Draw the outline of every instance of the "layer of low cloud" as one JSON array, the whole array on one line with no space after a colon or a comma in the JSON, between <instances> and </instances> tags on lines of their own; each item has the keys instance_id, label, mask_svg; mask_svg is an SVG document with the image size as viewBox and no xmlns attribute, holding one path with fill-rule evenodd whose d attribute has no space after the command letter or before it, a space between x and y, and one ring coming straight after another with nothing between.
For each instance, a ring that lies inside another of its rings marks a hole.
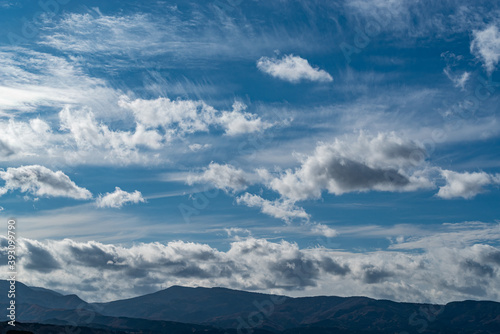
<instances>
[{"instance_id":1,"label":"layer of low cloud","mask_svg":"<svg viewBox=\"0 0 500 334\"><path fill-rule=\"evenodd\" d=\"M23 166L16 168L9 168L5 171L0 171L0 178L5 181L5 185L0 188L0 194L4 194L9 191L13 191L17 190L23 193L27 193L34 196L45 197L64 197L82 200L86 200L92 198L92 194L86 189L78 186L65 174L61 171L53 171L43 166L37 165L31 165L29 166Z\"/></svg>"},{"instance_id":2,"label":"layer of low cloud","mask_svg":"<svg viewBox=\"0 0 500 334\"><path fill-rule=\"evenodd\" d=\"M499 224L466 224L444 225L441 233L419 237L409 237L407 242L402 240L390 250L383 250L367 253L355 253L318 247L301 249L297 244L284 241L272 241L241 236L231 244L227 251L221 251L206 244L178 241L166 243L144 243L127 246L89 242L79 242L68 239L40 241L19 238L20 257L18 263L21 272L30 273L22 278L25 283L77 294L91 301L97 298L103 300L119 299L155 291L168 285L203 286L220 286L238 289L299 295L337 295L341 296L364 295L376 298L385 298L402 301L445 303L453 300L474 299L500 300L500 248L489 244L500 239ZM7 252L5 237L0 237L2 254Z\"/></svg>"},{"instance_id":3,"label":"layer of low cloud","mask_svg":"<svg viewBox=\"0 0 500 334\"><path fill-rule=\"evenodd\" d=\"M116 187L114 192L101 195L96 199L96 203L97 207L102 208L120 208L127 204L131 204L144 203L145 201L141 193L137 190L131 193L124 191L118 187Z\"/></svg>"},{"instance_id":4,"label":"layer of low cloud","mask_svg":"<svg viewBox=\"0 0 500 334\"><path fill-rule=\"evenodd\" d=\"M316 67L312 67L306 59L289 54L281 58L273 58L263 57L258 60L257 65L258 69L276 78L294 83L302 81L330 82L334 80L329 73Z\"/></svg>"}]
</instances>

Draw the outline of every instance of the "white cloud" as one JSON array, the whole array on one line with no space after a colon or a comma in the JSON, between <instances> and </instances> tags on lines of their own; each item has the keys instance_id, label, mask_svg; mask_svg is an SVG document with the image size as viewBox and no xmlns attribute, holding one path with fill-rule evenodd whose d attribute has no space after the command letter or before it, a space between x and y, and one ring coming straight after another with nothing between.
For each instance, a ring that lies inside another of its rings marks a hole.
<instances>
[{"instance_id":1,"label":"white cloud","mask_svg":"<svg viewBox=\"0 0 500 334\"><path fill-rule=\"evenodd\" d=\"M264 57L260 58L257 63L258 69L274 77L294 83L304 80L323 82L330 82L334 80L329 73L316 67L314 69L306 59L291 54L285 56L281 59Z\"/></svg>"},{"instance_id":2,"label":"white cloud","mask_svg":"<svg viewBox=\"0 0 500 334\"><path fill-rule=\"evenodd\" d=\"M208 132L211 126L219 126L223 128L226 134L232 136L241 134L258 132L264 130L273 126L273 125L262 120L256 115L244 111L248 106L238 102L234 102L232 111L219 111L202 101L184 100L172 100L163 97L153 100L149 100L137 99L132 101L127 97L124 96L119 103L121 107L131 110L138 122L150 127L164 127L167 131L167 136L171 138L177 136L197 132Z\"/></svg>"},{"instance_id":3,"label":"white cloud","mask_svg":"<svg viewBox=\"0 0 500 334\"><path fill-rule=\"evenodd\" d=\"M288 223L292 220L299 219L309 221L310 215L306 213L304 209L299 207L295 205L293 201L289 200L281 200L279 199L272 201L267 200L257 195L253 195L248 193L246 193L236 199L238 204L243 204L249 207L255 207L260 208L261 212L275 218L281 219Z\"/></svg>"},{"instance_id":4,"label":"white cloud","mask_svg":"<svg viewBox=\"0 0 500 334\"><path fill-rule=\"evenodd\" d=\"M427 176L425 168L421 166L425 156L425 150L415 142L405 140L393 134L380 134L374 137L362 133L356 138L336 139L332 144L321 144L317 146L313 155L304 158L301 167L294 170L289 170L269 182L269 186L284 197L295 201L316 198L320 198L323 190L338 195L348 192L357 192L374 190L383 191L412 191L423 188L430 188L434 186ZM421 169L415 170L415 166Z\"/></svg>"},{"instance_id":5,"label":"white cloud","mask_svg":"<svg viewBox=\"0 0 500 334\"><path fill-rule=\"evenodd\" d=\"M473 30L473 39L470 46L470 50L472 54L481 59L488 73L492 73L497 65L500 59L500 32L497 26L491 25L483 30Z\"/></svg>"},{"instance_id":6,"label":"white cloud","mask_svg":"<svg viewBox=\"0 0 500 334\"><path fill-rule=\"evenodd\" d=\"M64 14L60 20L52 25L46 25L43 29L42 41L40 44L49 46L61 50L82 53L88 53L86 52L120 55L135 52L140 52L143 54L151 54L158 53L161 48L144 48L145 44L155 46L161 43L165 29L156 23L147 14L138 14L127 16L112 16L104 15L98 12L90 14L91 13L82 14L72 13Z\"/></svg>"},{"instance_id":7,"label":"white cloud","mask_svg":"<svg viewBox=\"0 0 500 334\"><path fill-rule=\"evenodd\" d=\"M449 79L453 82L454 86L458 88L465 89L465 86L467 82L470 77L470 72L465 71L460 75L454 75L449 67L446 67L443 71Z\"/></svg>"},{"instance_id":8,"label":"white cloud","mask_svg":"<svg viewBox=\"0 0 500 334\"><path fill-rule=\"evenodd\" d=\"M196 143L188 146L188 147L191 151L196 152L207 149L211 148L213 146L210 144L202 144Z\"/></svg>"},{"instance_id":9,"label":"white cloud","mask_svg":"<svg viewBox=\"0 0 500 334\"><path fill-rule=\"evenodd\" d=\"M325 225L321 224L315 224L317 225L313 225L311 231L315 234L321 235L327 237L327 238L331 238L337 236L337 231Z\"/></svg>"},{"instance_id":10,"label":"white cloud","mask_svg":"<svg viewBox=\"0 0 500 334\"><path fill-rule=\"evenodd\" d=\"M498 224L477 224L444 225L442 232L423 237L408 237L400 243L390 246L390 250L362 253L328 249L321 247L302 249L296 244L285 241L272 242L267 240L250 237L236 239L227 251L221 251L209 245L182 241L141 243L128 246L90 242L78 242L70 239L38 241L19 238L20 250L18 264L22 272L30 274L24 276L24 283L55 289L69 293L76 293L81 297L90 301L125 298L156 291L163 285L205 286L209 287L218 286L238 289L257 290L261 292L291 294L295 296L322 295L350 296L357 295L411 302L439 303L467 299L484 299L500 301L500 283L497 278L500 273L500 249L486 243L498 241L500 233ZM2 240L0 251L5 254L7 250L4 236L0 236ZM249 233L240 229L230 229L227 233ZM81 277L86 277L87 285L82 288ZM94 289L105 292L97 298Z\"/></svg>"},{"instance_id":11,"label":"white cloud","mask_svg":"<svg viewBox=\"0 0 500 334\"><path fill-rule=\"evenodd\" d=\"M78 187L70 178L61 171L54 172L47 168L39 165L32 165L30 166L23 166L16 168L9 168L5 171L0 171L0 178L5 181L4 187L0 189L0 194L17 189L24 193L29 193L35 196L46 197L65 197L83 200L92 198L92 194L87 189Z\"/></svg>"},{"instance_id":12,"label":"white cloud","mask_svg":"<svg viewBox=\"0 0 500 334\"><path fill-rule=\"evenodd\" d=\"M450 199L460 197L467 199L473 198L477 195L486 191L484 187L491 184L500 183L500 177L491 175L484 172L477 172L469 173L467 172L461 173L448 170L441 170L442 175L446 181L446 185L442 186L436 196L446 199Z\"/></svg>"},{"instance_id":13,"label":"white cloud","mask_svg":"<svg viewBox=\"0 0 500 334\"><path fill-rule=\"evenodd\" d=\"M228 164L222 165L217 163L211 162L207 168L201 174L190 174L187 178L187 183L191 185L195 183L209 183L220 189L222 189L227 192L231 191L234 192L238 192L246 189L250 185L255 182L256 177L254 175L247 173L240 169Z\"/></svg>"},{"instance_id":14,"label":"white cloud","mask_svg":"<svg viewBox=\"0 0 500 334\"><path fill-rule=\"evenodd\" d=\"M273 124L263 121L255 115L244 111L247 108L244 104L237 102L233 104L233 111L223 111L218 119L218 123L222 125L226 130L226 135L232 136L242 134L259 132L263 130L267 129L273 126Z\"/></svg>"},{"instance_id":15,"label":"white cloud","mask_svg":"<svg viewBox=\"0 0 500 334\"><path fill-rule=\"evenodd\" d=\"M137 191L131 193L124 191L118 187L116 187L114 193L107 193L103 196L101 195L96 199L96 203L97 207L102 208L121 208L124 204L132 203L136 204L142 202L144 204L145 200L142 196L141 192Z\"/></svg>"},{"instance_id":16,"label":"white cloud","mask_svg":"<svg viewBox=\"0 0 500 334\"><path fill-rule=\"evenodd\" d=\"M67 104L88 106L108 115L113 114L116 110L116 101L119 95L116 90L108 87L105 81L87 75L77 61L71 62L65 58L21 48L0 48L0 112L11 115L12 113L35 112L40 106L58 108Z\"/></svg>"},{"instance_id":17,"label":"white cloud","mask_svg":"<svg viewBox=\"0 0 500 334\"><path fill-rule=\"evenodd\" d=\"M106 159L110 159L124 163L128 163L139 160L138 153L138 149L140 146L151 149L158 149L162 147L163 137L156 130L146 129L142 124L136 124L135 132L125 131L116 131L110 130L108 126L102 123L98 123L92 111L88 109L72 109L66 106L59 114L61 131L67 131L69 139L75 142L79 150L69 153L83 158L87 155L94 155L98 152L105 152Z\"/></svg>"}]
</instances>

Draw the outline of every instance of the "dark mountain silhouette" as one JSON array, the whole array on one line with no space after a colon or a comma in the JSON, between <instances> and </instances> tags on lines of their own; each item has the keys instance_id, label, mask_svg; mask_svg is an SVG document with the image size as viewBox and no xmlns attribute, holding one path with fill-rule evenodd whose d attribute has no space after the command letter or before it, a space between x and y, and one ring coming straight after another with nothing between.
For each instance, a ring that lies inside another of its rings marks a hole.
<instances>
[{"instance_id":1,"label":"dark mountain silhouette","mask_svg":"<svg viewBox=\"0 0 500 334\"><path fill-rule=\"evenodd\" d=\"M376 300L365 297L329 297L325 296L296 298L218 288L189 288L176 286L147 295L105 303L87 303L74 295L65 296L45 289L28 287L18 282L17 315L19 321L62 326L69 324L97 329L116 330L126 333L173 333L196 332L228 334L258 334L281 333L285 334L362 333L473 333L477 334L500 333L500 303L487 301L470 301L454 302L444 305L401 303L385 300ZM1 307L5 306L6 298L2 296Z\"/></svg>"},{"instance_id":2,"label":"dark mountain silhouette","mask_svg":"<svg viewBox=\"0 0 500 334\"><path fill-rule=\"evenodd\" d=\"M21 303L41 306L47 308L70 309L75 309L88 307L88 304L74 294L65 296L54 291L42 288L33 287L29 287L20 282L16 282L16 303ZM7 293L9 290L9 282L4 280L0 280L0 291L3 291L0 295L0 304L9 304Z\"/></svg>"},{"instance_id":3,"label":"dark mountain silhouette","mask_svg":"<svg viewBox=\"0 0 500 334\"><path fill-rule=\"evenodd\" d=\"M190 288L174 286L165 290L134 298L105 303L96 304L104 315L122 316L205 324L229 328L238 328L257 327L273 331L283 331L300 327L335 328L350 330L365 330L396 332L403 331L415 332L421 329L430 332L435 329L444 328L457 332L481 329L500 333L500 303L483 301L470 301L449 303L445 306L427 304L401 303L385 300L376 300L364 297L329 297L323 296L315 297L295 298L239 291L221 288Z\"/></svg>"}]
</instances>

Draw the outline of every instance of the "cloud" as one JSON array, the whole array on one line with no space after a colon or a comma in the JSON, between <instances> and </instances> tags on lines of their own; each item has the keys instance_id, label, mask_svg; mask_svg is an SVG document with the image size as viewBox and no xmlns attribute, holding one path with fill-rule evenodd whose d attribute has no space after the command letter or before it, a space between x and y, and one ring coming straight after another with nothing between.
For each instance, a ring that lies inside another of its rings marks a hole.
<instances>
[{"instance_id":1,"label":"cloud","mask_svg":"<svg viewBox=\"0 0 500 334\"><path fill-rule=\"evenodd\" d=\"M37 241L19 238L19 269L26 273L24 283L35 286L42 286L78 295L91 301L125 298L156 291L162 286L176 285L213 287L218 286L264 292L285 293L292 291L295 296L320 295L334 295L341 296L364 295L375 298L385 298L401 301L443 303L455 300L481 298L500 301L500 249L485 243L497 241L499 235L498 224L465 224L443 225L440 232L420 237L408 237L409 241L394 245L391 249L363 253L328 249L323 247L301 248L295 243L284 241L272 241L250 237L238 237L225 252L205 244L181 241L141 243L127 246L94 242L80 242L69 239ZM5 236L0 236L0 254L7 254L7 244ZM411 252L411 244L418 240L425 247ZM230 233L248 234L246 230L234 229ZM95 291L103 292L96 296Z\"/></svg>"},{"instance_id":2,"label":"cloud","mask_svg":"<svg viewBox=\"0 0 500 334\"><path fill-rule=\"evenodd\" d=\"M281 219L288 223L292 220L299 219L309 221L310 215L306 213L304 209L296 206L293 201L287 200L282 200L278 199L273 201L266 200L259 196L247 193L246 193L241 196L239 196L236 200L238 204L243 204L249 207L255 207L260 208L261 212L265 214L269 215L275 218Z\"/></svg>"},{"instance_id":3,"label":"cloud","mask_svg":"<svg viewBox=\"0 0 500 334\"><path fill-rule=\"evenodd\" d=\"M113 131L106 125L102 123L98 123L93 112L87 108L75 109L64 107L59 114L60 122L60 129L68 132L80 150L84 152L86 151L93 152L101 150L111 153L112 157L121 161L127 162L135 157L138 147L142 146L151 149L158 149L162 147L163 136L155 130L147 129L141 124L136 124L135 132L127 131Z\"/></svg>"},{"instance_id":4,"label":"cloud","mask_svg":"<svg viewBox=\"0 0 500 334\"><path fill-rule=\"evenodd\" d=\"M140 202L144 204L145 200L142 196L141 192L137 191L131 193L121 190L118 186L113 193L107 193L103 196L101 195L96 199L96 203L97 207L102 208L121 208L124 204L132 203L136 204Z\"/></svg>"},{"instance_id":5,"label":"cloud","mask_svg":"<svg viewBox=\"0 0 500 334\"><path fill-rule=\"evenodd\" d=\"M283 80L295 83L305 80L320 82L331 82L333 79L330 74L325 71L318 68L313 68L306 59L291 54L285 56L281 59L264 57L260 58L257 63L257 68L263 72L269 74L274 77Z\"/></svg>"},{"instance_id":6,"label":"cloud","mask_svg":"<svg viewBox=\"0 0 500 334\"><path fill-rule=\"evenodd\" d=\"M47 168L39 165L33 165L29 166L24 166L16 168L9 168L5 171L0 171L0 178L5 181L4 187L0 189L0 193L18 189L24 193L29 193L35 196L46 197L66 197L76 199L84 200L92 198L92 194L87 189L78 187L70 178L61 171L54 172Z\"/></svg>"},{"instance_id":7,"label":"cloud","mask_svg":"<svg viewBox=\"0 0 500 334\"><path fill-rule=\"evenodd\" d=\"M43 27L43 32L41 44L61 50L79 53L101 53L109 55L121 55L134 52L140 52L143 54L154 54L159 52L160 48L143 48L145 42L149 45L158 45L163 39L164 28L152 20L151 16L144 14L136 14L128 16L120 16L102 15L97 8L96 13L87 13L83 14L71 13L64 14L58 22L50 23Z\"/></svg>"},{"instance_id":8,"label":"cloud","mask_svg":"<svg viewBox=\"0 0 500 334\"><path fill-rule=\"evenodd\" d=\"M244 112L246 105L236 102L233 106L233 111L223 111L217 121L226 131L225 133L230 136L238 135L242 134L259 132L263 130L267 129L273 126L273 124L263 121L255 115L250 113Z\"/></svg>"},{"instance_id":9,"label":"cloud","mask_svg":"<svg viewBox=\"0 0 500 334\"><path fill-rule=\"evenodd\" d=\"M317 224L312 226L312 232L316 234L321 235L325 237L330 238L334 237L338 235L337 231L325 225L321 224Z\"/></svg>"},{"instance_id":10,"label":"cloud","mask_svg":"<svg viewBox=\"0 0 500 334\"><path fill-rule=\"evenodd\" d=\"M495 176L482 172L477 172L469 173L467 172L461 173L448 170L441 170L442 175L446 181L446 185L440 187L437 196L446 199L461 197L465 199L470 199L481 193L486 191L484 187L491 184L500 184L500 176Z\"/></svg>"},{"instance_id":11,"label":"cloud","mask_svg":"<svg viewBox=\"0 0 500 334\"><path fill-rule=\"evenodd\" d=\"M21 113L29 113L37 111L40 107L59 108L65 105L84 105L107 114L114 114L116 110L116 102L120 94L115 90L107 86L106 81L90 76L85 73L83 65L77 61L72 61L67 58L17 47L13 48L1 47L0 52L0 112L10 116Z\"/></svg>"},{"instance_id":12,"label":"cloud","mask_svg":"<svg viewBox=\"0 0 500 334\"><path fill-rule=\"evenodd\" d=\"M473 39L470 46L470 50L472 54L482 61L488 73L491 74L494 70L500 59L500 33L498 27L494 25L491 25L483 30L473 30Z\"/></svg>"},{"instance_id":13,"label":"cloud","mask_svg":"<svg viewBox=\"0 0 500 334\"><path fill-rule=\"evenodd\" d=\"M196 143L188 146L189 149L194 152L198 152L199 151L208 149L212 147L212 145L210 144L202 144Z\"/></svg>"},{"instance_id":14,"label":"cloud","mask_svg":"<svg viewBox=\"0 0 500 334\"><path fill-rule=\"evenodd\" d=\"M454 86L458 88L465 89L465 86L467 82L470 77L470 72L465 71L460 75L454 75L449 67L446 67L443 71L449 79L453 82Z\"/></svg>"},{"instance_id":15,"label":"cloud","mask_svg":"<svg viewBox=\"0 0 500 334\"><path fill-rule=\"evenodd\" d=\"M172 100L163 97L153 100L136 99L132 101L127 97L123 96L119 103L121 107L131 110L135 117L138 123L154 128L158 127L162 127L166 129L168 138L198 132L208 132L211 126L217 126L221 127L225 130L225 134L231 136L262 131L273 126L273 124L263 121L256 115L244 111L248 106L238 102L233 103L232 111L219 111L202 101L184 100Z\"/></svg>"},{"instance_id":16,"label":"cloud","mask_svg":"<svg viewBox=\"0 0 500 334\"><path fill-rule=\"evenodd\" d=\"M211 162L207 168L205 168L203 172L199 174L189 174L186 181L190 185L197 183L208 183L214 185L214 186L227 192L239 192L244 190L253 183L255 182L256 176L248 173L247 173L240 169L228 164L221 165L217 163Z\"/></svg>"},{"instance_id":17,"label":"cloud","mask_svg":"<svg viewBox=\"0 0 500 334\"><path fill-rule=\"evenodd\" d=\"M269 182L270 187L284 197L295 201L320 198L324 188L330 193L338 195L349 192L361 192L373 190L384 191L413 191L419 189L433 187L433 183L426 177L424 170L415 170L416 166L421 165L426 154L424 149L416 143L398 137L394 134L380 134L374 137L362 133L356 138L337 139L331 144L319 144L312 155L304 158L301 167L294 170L289 170Z\"/></svg>"}]
</instances>

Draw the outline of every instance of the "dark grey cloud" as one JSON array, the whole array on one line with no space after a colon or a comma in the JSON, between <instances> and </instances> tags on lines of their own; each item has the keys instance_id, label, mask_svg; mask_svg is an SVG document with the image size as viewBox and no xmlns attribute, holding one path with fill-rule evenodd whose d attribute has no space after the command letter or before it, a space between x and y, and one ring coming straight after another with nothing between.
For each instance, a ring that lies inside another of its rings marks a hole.
<instances>
[{"instance_id":1,"label":"dark grey cloud","mask_svg":"<svg viewBox=\"0 0 500 334\"><path fill-rule=\"evenodd\" d=\"M494 275L494 269L490 266L486 264L482 264L471 259L468 259L462 262L461 262L460 266L465 270L473 273L481 277L486 276L493 277Z\"/></svg>"},{"instance_id":2,"label":"dark grey cloud","mask_svg":"<svg viewBox=\"0 0 500 334\"><path fill-rule=\"evenodd\" d=\"M13 149L6 143L4 141L0 140L0 156L4 157L8 157L14 154L15 153Z\"/></svg>"},{"instance_id":3,"label":"dark grey cloud","mask_svg":"<svg viewBox=\"0 0 500 334\"><path fill-rule=\"evenodd\" d=\"M300 258L296 258L294 259L284 259L269 265L269 269L274 275L275 280L270 288L278 286L287 290L301 289L307 287L316 286L317 284L316 280L318 279L320 272L318 267L316 261Z\"/></svg>"},{"instance_id":4,"label":"dark grey cloud","mask_svg":"<svg viewBox=\"0 0 500 334\"><path fill-rule=\"evenodd\" d=\"M372 284L384 282L387 278L392 277L395 275L394 273L383 269L377 268L371 265L369 265L364 267L364 271L362 279L363 282L368 284Z\"/></svg>"},{"instance_id":5,"label":"dark grey cloud","mask_svg":"<svg viewBox=\"0 0 500 334\"><path fill-rule=\"evenodd\" d=\"M118 260L115 256L106 252L102 249L94 245L80 245L78 246L69 246L68 249L70 253L72 259L79 262L84 265L92 267L107 267L112 268L117 266L110 266L110 263L113 263Z\"/></svg>"},{"instance_id":6,"label":"dark grey cloud","mask_svg":"<svg viewBox=\"0 0 500 334\"><path fill-rule=\"evenodd\" d=\"M484 261L489 262L495 263L496 265L500 265L500 251L492 251L485 255L484 256Z\"/></svg>"},{"instance_id":7,"label":"dark grey cloud","mask_svg":"<svg viewBox=\"0 0 500 334\"><path fill-rule=\"evenodd\" d=\"M150 243L131 246L107 245L96 242L82 243L69 240L51 241L41 243L26 240L25 254L20 262L20 269L30 273L28 284L47 287L70 293L77 293L84 299L96 300L96 291L107 291L101 298L108 299L122 298L155 291L173 285L206 286L219 286L249 290L273 292L280 291L321 291L327 294L361 294L378 298L390 295L397 300L414 300L439 302L434 291L436 286L442 287L444 300L463 299L472 296L496 300L500 292L497 276L499 250L494 247L485 245L474 245L463 250L443 247L442 243L423 252L393 251L366 253L354 253L316 248L300 249L297 244L284 241L275 242L251 238L232 242L229 250L224 252L207 245L177 241L166 244ZM49 279L47 274L63 268L66 274ZM454 238L463 239L463 235L457 236L457 230L452 230ZM450 277L449 281L443 281L443 277ZM450 263L450 256L457 260Z\"/></svg>"},{"instance_id":8,"label":"dark grey cloud","mask_svg":"<svg viewBox=\"0 0 500 334\"><path fill-rule=\"evenodd\" d=\"M29 242L25 242L24 245L26 247L27 253L22 257L27 261L24 265L24 268L37 271L43 273L49 273L53 271L61 268L61 266L57 260L53 257L51 253L39 245L36 245Z\"/></svg>"},{"instance_id":9,"label":"dark grey cloud","mask_svg":"<svg viewBox=\"0 0 500 334\"><path fill-rule=\"evenodd\" d=\"M344 191L353 191L365 189L370 189L378 185L385 185L398 187L407 185L409 182L408 178L400 174L397 170L393 169L372 168L362 163L346 159L336 159L331 161L329 165L325 166L325 175L329 178L333 179Z\"/></svg>"},{"instance_id":10,"label":"dark grey cloud","mask_svg":"<svg viewBox=\"0 0 500 334\"><path fill-rule=\"evenodd\" d=\"M351 270L347 264L341 265L335 261L330 258L324 257L320 263L321 268L326 272L329 273L337 275L345 276L347 274L351 272Z\"/></svg>"}]
</instances>

